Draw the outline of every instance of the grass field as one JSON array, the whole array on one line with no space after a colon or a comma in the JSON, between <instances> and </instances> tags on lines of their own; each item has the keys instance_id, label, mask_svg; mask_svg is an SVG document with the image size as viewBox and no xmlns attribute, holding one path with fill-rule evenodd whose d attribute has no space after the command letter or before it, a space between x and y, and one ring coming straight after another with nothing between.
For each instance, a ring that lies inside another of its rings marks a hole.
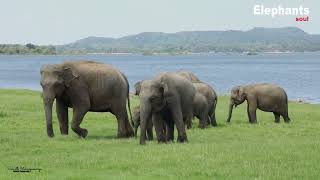
<instances>
[{"instance_id":1,"label":"grass field","mask_svg":"<svg viewBox=\"0 0 320 180\"><path fill-rule=\"evenodd\" d=\"M272 113L257 112L258 124L250 125L247 119L245 103L234 110L233 118L230 124L225 123L228 109L228 97L219 97L217 112L218 127L203 130L196 128L198 121L194 122L194 128L187 131L189 143L181 144L176 143L168 144L159 144L155 141L147 142L147 146L141 146L136 138L124 139L116 139L116 119L109 113L88 113L81 126L88 129L89 133L87 139L80 139L69 129L69 136L60 136L57 119L54 114L54 124L55 138L49 139L46 135L45 120L40 93L27 90L0 90L0 179L320 179L320 106L316 105L292 103L289 104L289 114L292 120L290 124L285 124L281 118L281 124L275 124ZM6 168L21 166L29 168L42 168L41 172L34 171L30 173L14 173ZM133 98L132 107L138 104L138 98Z\"/></svg>"}]
</instances>

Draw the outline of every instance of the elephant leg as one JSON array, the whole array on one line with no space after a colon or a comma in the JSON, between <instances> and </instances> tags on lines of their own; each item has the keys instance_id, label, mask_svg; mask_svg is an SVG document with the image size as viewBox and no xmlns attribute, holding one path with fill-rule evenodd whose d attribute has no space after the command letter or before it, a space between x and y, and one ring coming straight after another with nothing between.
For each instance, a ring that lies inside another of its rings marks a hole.
<instances>
[{"instance_id":1,"label":"elephant leg","mask_svg":"<svg viewBox=\"0 0 320 180\"><path fill-rule=\"evenodd\" d=\"M117 137L120 138L124 138L129 137L134 135L133 129L131 128L132 131L128 131L128 126L129 122L126 121L128 121L128 117L127 112L124 104L124 107L123 105L121 106L117 104L118 105L113 106L112 109L113 114L115 115L117 120L118 126L118 130Z\"/></svg>"},{"instance_id":2,"label":"elephant leg","mask_svg":"<svg viewBox=\"0 0 320 180\"><path fill-rule=\"evenodd\" d=\"M152 121L148 121L147 128L147 139L151 141L153 140L153 126Z\"/></svg>"},{"instance_id":3,"label":"elephant leg","mask_svg":"<svg viewBox=\"0 0 320 180\"><path fill-rule=\"evenodd\" d=\"M185 127L183 120L182 112L181 108L179 104L174 103L173 105L172 103L170 110L171 108L172 117L176 126L178 133L177 142L183 143L188 141L186 132ZM188 121L192 119L192 116L188 116L186 120Z\"/></svg>"},{"instance_id":4,"label":"elephant leg","mask_svg":"<svg viewBox=\"0 0 320 180\"><path fill-rule=\"evenodd\" d=\"M251 117L249 111L249 104L247 104L247 112L249 123L252 123Z\"/></svg>"},{"instance_id":5,"label":"elephant leg","mask_svg":"<svg viewBox=\"0 0 320 180\"><path fill-rule=\"evenodd\" d=\"M211 125L215 127L217 126L216 118L215 113L214 111L213 113L210 117L209 115L210 118L208 118L210 123L211 120Z\"/></svg>"},{"instance_id":6,"label":"elephant leg","mask_svg":"<svg viewBox=\"0 0 320 180\"><path fill-rule=\"evenodd\" d=\"M275 123L279 123L280 121L280 114L276 112L273 112L275 119Z\"/></svg>"},{"instance_id":7,"label":"elephant leg","mask_svg":"<svg viewBox=\"0 0 320 180\"><path fill-rule=\"evenodd\" d=\"M187 129L191 129L192 127L192 119L188 119L190 120L186 119L185 122L185 123L187 127Z\"/></svg>"},{"instance_id":8,"label":"elephant leg","mask_svg":"<svg viewBox=\"0 0 320 180\"><path fill-rule=\"evenodd\" d=\"M202 129L204 129L207 125L207 117L206 119L207 114L202 113L201 115L197 117L199 119L199 123L198 127Z\"/></svg>"},{"instance_id":9,"label":"elephant leg","mask_svg":"<svg viewBox=\"0 0 320 180\"><path fill-rule=\"evenodd\" d=\"M57 116L59 121L60 131L62 135L68 135L68 109L67 105L64 104L61 100L57 98L56 101L56 108Z\"/></svg>"},{"instance_id":10,"label":"elephant leg","mask_svg":"<svg viewBox=\"0 0 320 180\"><path fill-rule=\"evenodd\" d=\"M290 119L288 115L288 110L284 110L286 111L281 114L281 115L286 123L289 123L290 121Z\"/></svg>"},{"instance_id":11,"label":"elephant leg","mask_svg":"<svg viewBox=\"0 0 320 180\"><path fill-rule=\"evenodd\" d=\"M164 125L161 115L158 113L153 113L152 118L153 123L156 133L157 139L159 143L166 142L166 139L164 131Z\"/></svg>"},{"instance_id":12,"label":"elephant leg","mask_svg":"<svg viewBox=\"0 0 320 180\"><path fill-rule=\"evenodd\" d=\"M169 141L173 142L174 138L174 122L170 121L169 120L166 124L166 131L167 141Z\"/></svg>"},{"instance_id":13,"label":"elephant leg","mask_svg":"<svg viewBox=\"0 0 320 180\"><path fill-rule=\"evenodd\" d=\"M256 116L256 111L257 107L256 103L252 102L253 103L248 103L248 112L250 123L257 123Z\"/></svg>"},{"instance_id":14,"label":"elephant leg","mask_svg":"<svg viewBox=\"0 0 320 180\"><path fill-rule=\"evenodd\" d=\"M215 111L216 109L216 104L211 108L213 109L209 111L209 119L208 117L209 121L210 123L211 121L211 125L215 127L217 126L216 117Z\"/></svg>"},{"instance_id":15,"label":"elephant leg","mask_svg":"<svg viewBox=\"0 0 320 180\"><path fill-rule=\"evenodd\" d=\"M84 117L88 110L87 109L79 108L74 108L73 111L73 116L71 128L73 131L81 137L84 138L86 137L88 133L87 129L84 129L80 127L80 125Z\"/></svg>"}]
</instances>

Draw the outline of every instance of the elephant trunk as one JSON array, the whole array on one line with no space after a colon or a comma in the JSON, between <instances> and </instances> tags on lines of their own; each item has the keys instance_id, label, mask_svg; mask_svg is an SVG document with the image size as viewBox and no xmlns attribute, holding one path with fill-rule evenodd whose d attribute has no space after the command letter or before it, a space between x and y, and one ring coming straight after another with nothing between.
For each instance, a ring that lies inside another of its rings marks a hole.
<instances>
[{"instance_id":1,"label":"elephant trunk","mask_svg":"<svg viewBox=\"0 0 320 180\"><path fill-rule=\"evenodd\" d=\"M46 95L43 96L43 101L45 112L46 119L47 133L48 137L53 137L54 135L52 123L52 110L54 98L50 97L49 97Z\"/></svg>"},{"instance_id":2,"label":"elephant trunk","mask_svg":"<svg viewBox=\"0 0 320 180\"><path fill-rule=\"evenodd\" d=\"M232 115L232 114L234 103L231 99L230 101L229 108L229 112L227 120L227 122L230 122Z\"/></svg>"},{"instance_id":3,"label":"elephant trunk","mask_svg":"<svg viewBox=\"0 0 320 180\"><path fill-rule=\"evenodd\" d=\"M148 122L150 119L151 113L151 109L150 105L148 105L144 102L142 102L140 108L140 144L143 145L145 144L146 136L146 130Z\"/></svg>"}]
</instances>

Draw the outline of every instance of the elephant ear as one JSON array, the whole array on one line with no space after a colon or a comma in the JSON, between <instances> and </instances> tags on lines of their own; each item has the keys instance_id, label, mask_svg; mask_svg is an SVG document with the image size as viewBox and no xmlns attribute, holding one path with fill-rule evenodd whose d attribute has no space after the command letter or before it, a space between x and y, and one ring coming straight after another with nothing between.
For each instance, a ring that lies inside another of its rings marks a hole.
<instances>
[{"instance_id":1,"label":"elephant ear","mask_svg":"<svg viewBox=\"0 0 320 180\"><path fill-rule=\"evenodd\" d=\"M71 82L77 78L81 77L80 76L79 74L74 71L69 67L68 67L64 68L64 70L63 77L65 85L67 88L70 87Z\"/></svg>"},{"instance_id":2,"label":"elephant ear","mask_svg":"<svg viewBox=\"0 0 320 180\"><path fill-rule=\"evenodd\" d=\"M243 87L240 86L238 91L238 95L240 98L244 98L245 96L244 90Z\"/></svg>"}]
</instances>

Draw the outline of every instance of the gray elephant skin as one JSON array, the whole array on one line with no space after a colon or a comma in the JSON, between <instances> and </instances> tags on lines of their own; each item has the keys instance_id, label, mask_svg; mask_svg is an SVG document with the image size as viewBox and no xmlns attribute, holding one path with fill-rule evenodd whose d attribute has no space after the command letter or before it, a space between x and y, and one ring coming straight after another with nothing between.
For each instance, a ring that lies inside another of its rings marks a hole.
<instances>
[{"instance_id":1,"label":"gray elephant skin","mask_svg":"<svg viewBox=\"0 0 320 180\"><path fill-rule=\"evenodd\" d=\"M137 137L137 132L140 125L140 106L137 106L133 108L132 113L132 126L134 127L135 137ZM152 120L149 120L147 125L146 136L147 140L153 140L153 125Z\"/></svg>"},{"instance_id":2,"label":"gray elephant skin","mask_svg":"<svg viewBox=\"0 0 320 180\"><path fill-rule=\"evenodd\" d=\"M158 142L162 142L173 141L174 137L174 124L178 132L177 142L185 142L188 140L184 123L185 122L192 119L193 115L193 109L192 105L195 94L195 89L190 81L174 73L161 73L151 80L146 80L142 81L141 86L139 97L140 99L140 119L141 123L140 144L145 144L147 123L149 121L152 119L155 129ZM166 127L163 127L165 123Z\"/></svg>"},{"instance_id":3,"label":"gray elephant skin","mask_svg":"<svg viewBox=\"0 0 320 180\"><path fill-rule=\"evenodd\" d=\"M192 82L201 82L200 80L196 75L189 71L185 70L179 70L181 71L177 71L176 73L181 76L191 81Z\"/></svg>"},{"instance_id":4,"label":"gray elephant skin","mask_svg":"<svg viewBox=\"0 0 320 180\"><path fill-rule=\"evenodd\" d=\"M65 135L68 134L68 107L73 108L73 116L71 126L72 130L81 137L85 138L88 132L86 129L79 127L85 115L88 111L97 112L110 112L116 116L118 124L118 137L129 137L135 135L129 122L126 105L127 100L130 113L129 89L129 85L126 77L119 71L110 65L89 61L71 61L60 64L46 65L41 68L41 84L43 91L43 101L45 112L47 128L47 135L52 138L54 135L52 124L52 108L54 100L56 100L56 111L59 122L61 134Z\"/></svg>"},{"instance_id":5,"label":"gray elephant skin","mask_svg":"<svg viewBox=\"0 0 320 180\"><path fill-rule=\"evenodd\" d=\"M247 108L248 118L250 123L257 123L256 114L256 110L259 109L266 112L273 112L275 118L275 122L278 123L280 120L280 114L284 119L284 121L288 123L290 119L288 115L288 100L287 95L283 88L272 84L265 83L261 84L254 84L234 87L231 91L230 101L229 108L229 114L227 120L229 123L232 116L233 107L243 103L246 99L247 103Z\"/></svg>"},{"instance_id":6,"label":"gray elephant skin","mask_svg":"<svg viewBox=\"0 0 320 180\"><path fill-rule=\"evenodd\" d=\"M196 94L194 98L193 105L194 114L199 120L199 127L201 128L205 128L209 123L213 126L217 126L215 112L218 99L217 100L217 95L213 88L209 85L205 83L201 82L194 82L193 84L196 90ZM190 126L192 125L187 125Z\"/></svg>"}]
</instances>

